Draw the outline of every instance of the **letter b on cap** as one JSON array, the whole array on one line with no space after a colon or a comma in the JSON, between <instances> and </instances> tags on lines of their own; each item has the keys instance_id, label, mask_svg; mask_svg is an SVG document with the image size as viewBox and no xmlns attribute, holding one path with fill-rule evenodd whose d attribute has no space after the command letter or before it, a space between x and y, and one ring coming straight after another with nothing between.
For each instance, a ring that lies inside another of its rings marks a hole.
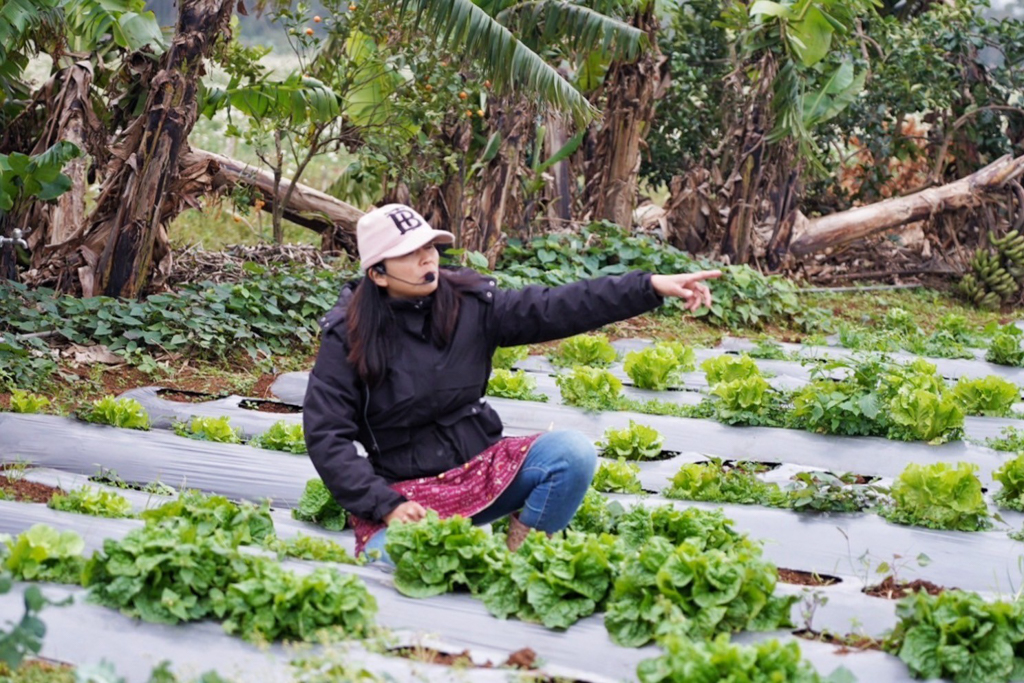
<instances>
[{"instance_id":1,"label":"letter b on cap","mask_svg":"<svg viewBox=\"0 0 1024 683\"><path fill-rule=\"evenodd\" d=\"M408 232L424 225L424 221L413 211L404 207L397 207L389 211L385 214L392 220L397 228L403 235Z\"/></svg>"}]
</instances>

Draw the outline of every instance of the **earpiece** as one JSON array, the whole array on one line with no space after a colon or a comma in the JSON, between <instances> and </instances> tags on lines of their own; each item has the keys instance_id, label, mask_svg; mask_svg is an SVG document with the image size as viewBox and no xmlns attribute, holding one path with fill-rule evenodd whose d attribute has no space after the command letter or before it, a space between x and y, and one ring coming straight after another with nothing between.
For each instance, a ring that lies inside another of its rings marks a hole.
<instances>
[{"instance_id":1,"label":"earpiece","mask_svg":"<svg viewBox=\"0 0 1024 683\"><path fill-rule=\"evenodd\" d=\"M384 264L378 264L371 267L371 269L378 273L382 275L386 275L386 269Z\"/></svg>"}]
</instances>

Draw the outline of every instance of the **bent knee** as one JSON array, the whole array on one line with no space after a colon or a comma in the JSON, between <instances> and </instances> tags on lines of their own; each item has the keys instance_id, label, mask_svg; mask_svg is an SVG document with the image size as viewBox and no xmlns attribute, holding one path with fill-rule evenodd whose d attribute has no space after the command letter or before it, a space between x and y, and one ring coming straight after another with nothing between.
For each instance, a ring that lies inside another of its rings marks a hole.
<instances>
[{"instance_id":1,"label":"bent knee","mask_svg":"<svg viewBox=\"0 0 1024 683\"><path fill-rule=\"evenodd\" d=\"M597 466L597 453L593 442L582 432L575 430L559 430L542 435L538 441L539 445L542 438L544 450L550 449L566 462L568 468L589 479L593 476Z\"/></svg>"}]
</instances>

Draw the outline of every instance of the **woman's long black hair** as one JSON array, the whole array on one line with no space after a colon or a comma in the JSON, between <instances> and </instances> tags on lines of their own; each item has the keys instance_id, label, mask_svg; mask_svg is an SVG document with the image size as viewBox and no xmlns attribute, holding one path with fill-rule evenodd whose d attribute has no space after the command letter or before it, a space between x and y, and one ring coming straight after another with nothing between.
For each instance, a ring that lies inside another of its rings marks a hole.
<instances>
[{"instance_id":1,"label":"woman's long black hair","mask_svg":"<svg viewBox=\"0 0 1024 683\"><path fill-rule=\"evenodd\" d=\"M367 276L357 285L347 311L347 329L350 348L348 359L362 380L371 387L379 384L386 375L388 363L396 340L394 312L388 301L389 297L385 288L378 286ZM479 274L469 269L441 269L431 308L431 338L436 347L442 348L450 342L455 331L463 290L471 284L479 281Z\"/></svg>"}]
</instances>

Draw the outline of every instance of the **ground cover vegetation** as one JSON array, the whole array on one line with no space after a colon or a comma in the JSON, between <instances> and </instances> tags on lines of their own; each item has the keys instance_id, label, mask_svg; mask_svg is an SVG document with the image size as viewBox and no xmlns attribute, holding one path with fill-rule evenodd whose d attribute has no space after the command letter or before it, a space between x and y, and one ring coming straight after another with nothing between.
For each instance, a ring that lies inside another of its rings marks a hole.
<instances>
[{"instance_id":1,"label":"ground cover vegetation","mask_svg":"<svg viewBox=\"0 0 1024 683\"><path fill-rule=\"evenodd\" d=\"M239 551L241 545L258 545L287 556L346 563L355 562L343 549L324 539L299 538L286 541L276 539L267 508L235 504L221 497L187 493L175 501L141 514L146 526L129 532L121 541L109 540L89 558L83 557L84 542L75 532L60 532L41 524L8 541L4 565L18 580L49 581L80 584L90 589L91 600L147 621L171 624L208 618L220 619L226 631L250 640L311 639L328 626L339 636L365 637L372 631L376 604L358 577L319 568L302 577L286 570L269 557Z\"/></svg>"},{"instance_id":2,"label":"ground cover vegetation","mask_svg":"<svg viewBox=\"0 0 1024 683\"><path fill-rule=\"evenodd\" d=\"M438 519L433 512L421 523L397 525L388 535L386 550L396 562L395 584L399 591L416 598L435 595L462 588L476 595L493 615L542 623L549 628L565 628L596 611L606 610L605 622L614 641L633 647L643 645L664 631L703 637L745 629L764 630L788 624L789 607L795 599L773 596L777 570L760 558L760 546L735 533L720 511L680 510L665 506L651 510L640 505L618 513L615 520L598 494L590 495L569 531L549 537L533 532L520 549L512 554L505 549L503 533L489 534L461 518Z\"/></svg>"}]
</instances>

